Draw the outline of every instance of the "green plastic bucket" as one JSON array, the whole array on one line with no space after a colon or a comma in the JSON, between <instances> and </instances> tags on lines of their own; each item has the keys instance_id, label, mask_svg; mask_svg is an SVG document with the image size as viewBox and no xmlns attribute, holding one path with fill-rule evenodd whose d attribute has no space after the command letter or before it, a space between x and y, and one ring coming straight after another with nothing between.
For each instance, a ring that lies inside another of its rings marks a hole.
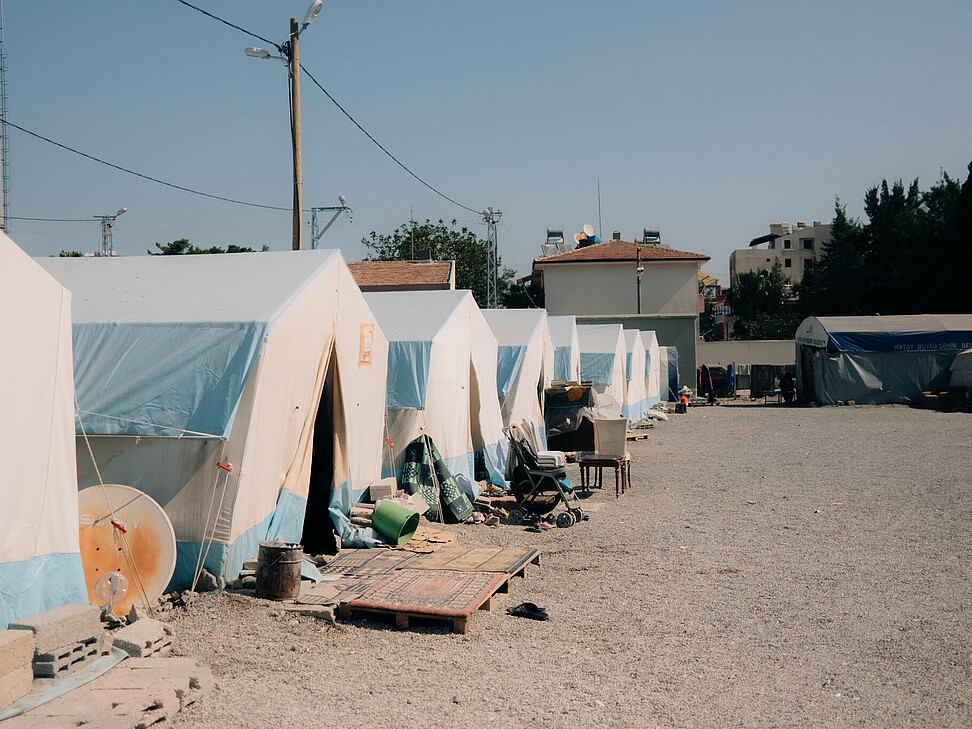
<instances>
[{"instance_id":1,"label":"green plastic bucket","mask_svg":"<svg viewBox=\"0 0 972 729\"><path fill-rule=\"evenodd\" d=\"M373 527L392 543L398 545L408 544L418 527L420 517L418 513L405 508L390 500L385 500L378 504L373 515Z\"/></svg>"}]
</instances>

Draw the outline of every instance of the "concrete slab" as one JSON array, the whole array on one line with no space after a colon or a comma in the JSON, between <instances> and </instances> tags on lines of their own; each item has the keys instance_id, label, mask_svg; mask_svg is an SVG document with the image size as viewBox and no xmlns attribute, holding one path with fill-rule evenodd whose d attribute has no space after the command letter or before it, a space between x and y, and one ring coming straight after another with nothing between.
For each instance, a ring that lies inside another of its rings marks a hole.
<instances>
[{"instance_id":1,"label":"concrete slab","mask_svg":"<svg viewBox=\"0 0 972 729\"><path fill-rule=\"evenodd\" d=\"M14 670L25 666L29 666L34 655L35 643L32 632L17 630L0 630L0 676L4 676Z\"/></svg>"},{"instance_id":2,"label":"concrete slab","mask_svg":"<svg viewBox=\"0 0 972 729\"><path fill-rule=\"evenodd\" d=\"M0 676L0 710L5 708L30 692L34 678L32 666L29 664L16 668Z\"/></svg>"},{"instance_id":3,"label":"concrete slab","mask_svg":"<svg viewBox=\"0 0 972 729\"><path fill-rule=\"evenodd\" d=\"M119 630L114 635L112 644L134 657L146 657L164 653L171 649L172 643L172 629L167 625L159 621L144 618Z\"/></svg>"},{"instance_id":4,"label":"concrete slab","mask_svg":"<svg viewBox=\"0 0 972 729\"><path fill-rule=\"evenodd\" d=\"M30 630L34 634L36 655L47 654L60 648L88 639L101 633L102 629L100 618L101 610L99 606L84 604L73 604L51 610L10 624L8 628L12 630Z\"/></svg>"}]
</instances>

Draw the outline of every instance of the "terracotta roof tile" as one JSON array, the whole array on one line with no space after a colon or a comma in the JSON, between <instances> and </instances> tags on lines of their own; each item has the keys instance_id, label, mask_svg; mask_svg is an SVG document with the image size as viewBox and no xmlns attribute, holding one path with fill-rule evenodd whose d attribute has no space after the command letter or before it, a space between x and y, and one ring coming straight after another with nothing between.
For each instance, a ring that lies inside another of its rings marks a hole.
<instances>
[{"instance_id":1,"label":"terracotta roof tile","mask_svg":"<svg viewBox=\"0 0 972 729\"><path fill-rule=\"evenodd\" d=\"M610 240L565 252L533 260L535 264L597 262L611 262L636 261L639 249L642 261L687 260L708 261L710 257L700 254L651 245L622 241Z\"/></svg>"},{"instance_id":2,"label":"terracotta roof tile","mask_svg":"<svg viewBox=\"0 0 972 729\"><path fill-rule=\"evenodd\" d=\"M348 266L361 291L390 290L428 290L452 288L452 262L375 261L364 261L360 262L349 262Z\"/></svg>"}]
</instances>

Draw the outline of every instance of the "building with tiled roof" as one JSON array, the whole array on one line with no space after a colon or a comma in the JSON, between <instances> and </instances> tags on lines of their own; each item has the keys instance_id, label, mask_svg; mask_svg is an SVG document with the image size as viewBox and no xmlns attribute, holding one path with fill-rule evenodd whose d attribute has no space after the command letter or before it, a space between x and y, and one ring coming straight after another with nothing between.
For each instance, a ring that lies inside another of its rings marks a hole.
<instances>
[{"instance_id":1,"label":"building with tiled roof","mask_svg":"<svg viewBox=\"0 0 972 729\"><path fill-rule=\"evenodd\" d=\"M552 315L679 314L697 314L699 307L699 290L698 275L701 265L711 259L706 255L654 245L615 239L536 259L533 263L534 275L542 280L547 311Z\"/></svg>"},{"instance_id":2,"label":"building with tiled roof","mask_svg":"<svg viewBox=\"0 0 972 729\"><path fill-rule=\"evenodd\" d=\"M364 261L347 263L361 292L394 291L455 290L455 266L453 261L434 262L430 261Z\"/></svg>"}]
</instances>

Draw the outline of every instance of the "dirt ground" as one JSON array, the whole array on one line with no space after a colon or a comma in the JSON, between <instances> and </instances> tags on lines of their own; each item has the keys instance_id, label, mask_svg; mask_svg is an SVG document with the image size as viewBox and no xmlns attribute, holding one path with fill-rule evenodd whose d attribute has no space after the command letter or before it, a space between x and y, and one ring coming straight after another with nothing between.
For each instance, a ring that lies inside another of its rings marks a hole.
<instances>
[{"instance_id":1,"label":"dirt ground","mask_svg":"<svg viewBox=\"0 0 972 729\"><path fill-rule=\"evenodd\" d=\"M716 407L694 407L651 430L651 440L631 443L633 488L619 500L606 490L589 498L591 519L571 528L535 533L510 525L456 527L464 546L537 546L545 559L494 601L493 611L474 614L467 636L453 635L445 625L397 630L393 624L360 620L331 627L316 618L280 616L274 604L222 593L203 594L188 613L174 614L178 650L212 666L218 689L173 722L180 727L584 727L972 727L972 415L928 412L899 406L797 409L735 401ZM545 623L507 616L504 609L527 599L547 608L552 618Z\"/></svg>"}]
</instances>

